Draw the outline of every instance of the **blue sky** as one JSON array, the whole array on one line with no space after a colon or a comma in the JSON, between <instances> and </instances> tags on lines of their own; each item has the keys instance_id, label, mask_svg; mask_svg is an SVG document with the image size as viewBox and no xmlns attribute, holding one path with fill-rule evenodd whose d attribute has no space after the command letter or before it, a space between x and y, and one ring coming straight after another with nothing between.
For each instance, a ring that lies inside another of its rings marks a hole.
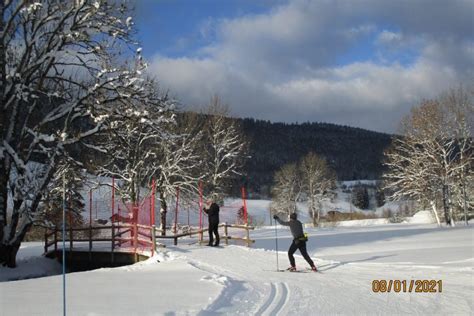
<instances>
[{"instance_id":1,"label":"blue sky","mask_svg":"<svg viewBox=\"0 0 474 316\"><path fill-rule=\"evenodd\" d=\"M401 118L408 113L411 107L424 99L435 97L450 88L458 87L461 83L468 86L473 82L474 49L473 1L461 0L403 0L397 1L363 0L342 1L334 0L267 0L261 1L239 0L141 0L136 2L136 24L144 55L150 61L149 73L156 77L162 89L168 90L179 100L183 107L199 109L205 107L212 95L218 94L236 116L288 122L328 122L394 133Z\"/></svg>"},{"instance_id":2,"label":"blue sky","mask_svg":"<svg viewBox=\"0 0 474 316\"><path fill-rule=\"evenodd\" d=\"M233 18L249 14L255 14L267 11L269 7L264 1L238 0L196 0L192 1L186 0L139 0L136 5L136 9L138 17L136 24L139 30L138 37L141 42L146 46L145 56L150 57L157 53L172 57L190 56L194 55L199 48L211 42L213 38L205 38L200 30L211 20L226 18Z\"/></svg>"}]
</instances>

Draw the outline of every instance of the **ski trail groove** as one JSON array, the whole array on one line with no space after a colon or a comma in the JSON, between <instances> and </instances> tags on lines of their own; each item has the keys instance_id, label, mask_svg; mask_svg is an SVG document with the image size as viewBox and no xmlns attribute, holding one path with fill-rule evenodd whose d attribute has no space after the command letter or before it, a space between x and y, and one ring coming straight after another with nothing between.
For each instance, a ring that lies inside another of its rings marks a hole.
<instances>
[{"instance_id":1,"label":"ski trail groove","mask_svg":"<svg viewBox=\"0 0 474 316\"><path fill-rule=\"evenodd\" d=\"M269 296L265 302L259 309L256 313L256 315L263 315L263 314L269 307L272 302L275 298L276 292L275 284L271 282L270 287L270 292Z\"/></svg>"},{"instance_id":2,"label":"ski trail groove","mask_svg":"<svg viewBox=\"0 0 474 316\"><path fill-rule=\"evenodd\" d=\"M278 315L285 307L289 299L289 289L287 283L271 283L271 290L268 298L266 301L258 311L255 315Z\"/></svg>"}]
</instances>

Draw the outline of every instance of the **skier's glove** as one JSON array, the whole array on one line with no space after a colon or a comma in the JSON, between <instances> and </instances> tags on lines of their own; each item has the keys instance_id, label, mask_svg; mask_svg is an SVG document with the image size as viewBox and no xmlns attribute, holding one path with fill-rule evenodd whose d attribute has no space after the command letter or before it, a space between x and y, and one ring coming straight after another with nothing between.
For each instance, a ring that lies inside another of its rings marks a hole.
<instances>
[{"instance_id":1,"label":"skier's glove","mask_svg":"<svg viewBox=\"0 0 474 316\"><path fill-rule=\"evenodd\" d=\"M275 219L279 219L280 218L276 215L274 215L273 218L273 219L277 220Z\"/></svg>"}]
</instances>

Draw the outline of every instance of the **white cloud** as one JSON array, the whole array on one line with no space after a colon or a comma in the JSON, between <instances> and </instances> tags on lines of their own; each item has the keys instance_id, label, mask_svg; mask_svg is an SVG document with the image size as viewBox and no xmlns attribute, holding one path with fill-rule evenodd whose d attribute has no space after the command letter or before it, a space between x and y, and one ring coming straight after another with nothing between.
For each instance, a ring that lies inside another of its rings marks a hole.
<instances>
[{"instance_id":1,"label":"white cloud","mask_svg":"<svg viewBox=\"0 0 474 316\"><path fill-rule=\"evenodd\" d=\"M392 32L387 30L383 30L378 36L377 41L378 43L386 45L389 44L400 42L402 39L402 34L398 32Z\"/></svg>"},{"instance_id":2,"label":"white cloud","mask_svg":"<svg viewBox=\"0 0 474 316\"><path fill-rule=\"evenodd\" d=\"M466 23L470 23L465 11L469 4L462 1L453 1L448 8L441 8L442 2L420 0L416 2L381 2L377 0L350 1L346 2L296 0L274 8L265 14L243 16L235 19L201 24L206 35L211 24L215 28L216 42L202 48L199 55L204 58L168 58L158 55L152 60L150 71L156 74L162 85L176 93L186 105L204 105L214 93L218 93L229 103L235 114L245 117L253 117L278 121L325 121L390 132L394 131L401 116L407 113L410 107L424 98L434 97L448 88L457 86L462 81L472 82L474 60L472 35L466 33ZM413 62L405 64L392 59L394 53L383 50L376 52L367 52L367 61L338 65L337 57L346 53L361 40L372 40L374 45L394 49L399 53L409 50L416 51ZM440 25L449 25L452 21L454 25L443 29L444 36L440 39L435 34ZM389 30L383 27L384 22L392 23L397 31Z\"/></svg>"}]
</instances>

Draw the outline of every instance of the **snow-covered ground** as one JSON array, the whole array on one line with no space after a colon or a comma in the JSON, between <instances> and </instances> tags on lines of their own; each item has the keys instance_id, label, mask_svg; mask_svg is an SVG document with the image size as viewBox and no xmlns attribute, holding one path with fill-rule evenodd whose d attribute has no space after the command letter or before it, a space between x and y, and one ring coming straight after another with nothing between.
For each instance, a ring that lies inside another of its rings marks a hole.
<instances>
[{"instance_id":1,"label":"snow-covered ground","mask_svg":"<svg viewBox=\"0 0 474 316\"><path fill-rule=\"evenodd\" d=\"M286 251L291 241L290 232L284 227L267 226L253 231L251 237L257 241L252 248L232 245L216 248L197 245L190 240L177 246L169 246L147 261L130 266L67 274L67 310L69 315L304 315L393 315L397 314L436 315L471 315L474 311L474 268L473 243L474 231L473 227L439 228L432 225L406 224L391 224L376 226L360 227L308 228L309 235L308 250L322 273L276 273L278 256L279 268L288 267ZM60 315L62 311L62 275L15 281L4 281L11 278L60 273L61 266L51 260L39 257L42 250L42 243L25 243L19 253L18 270L0 267L0 315ZM442 293L402 293L372 293L372 280L422 280L442 280ZM307 265L297 251L296 262L298 268L305 269ZM274 240L278 234L278 253Z\"/></svg>"}]
</instances>

